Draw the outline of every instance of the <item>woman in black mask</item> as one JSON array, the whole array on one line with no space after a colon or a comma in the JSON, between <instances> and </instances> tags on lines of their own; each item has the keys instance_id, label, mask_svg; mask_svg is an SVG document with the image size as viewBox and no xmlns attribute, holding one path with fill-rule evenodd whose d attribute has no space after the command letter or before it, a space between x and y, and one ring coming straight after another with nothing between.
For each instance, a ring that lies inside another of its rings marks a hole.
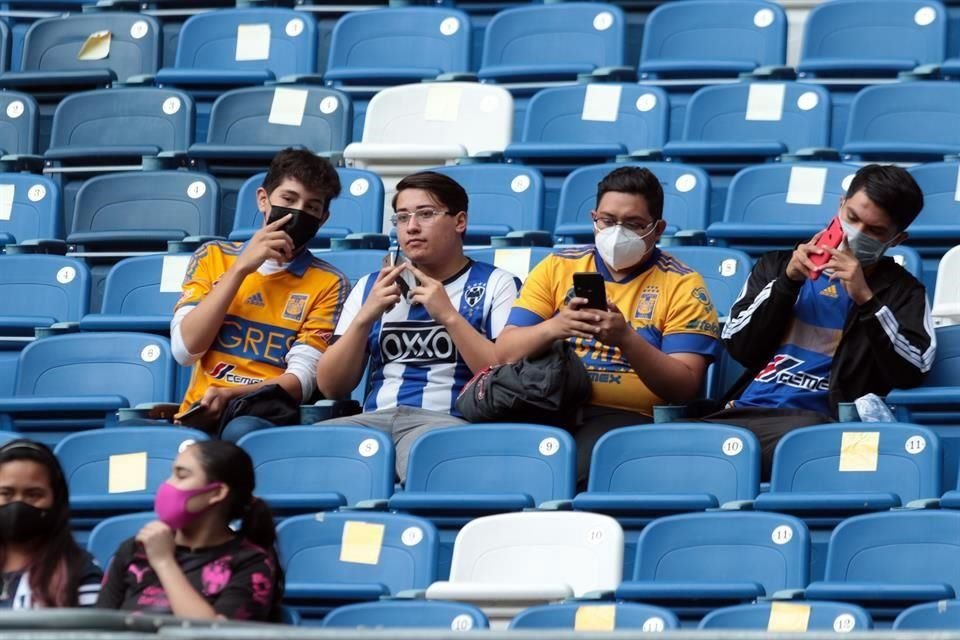
<instances>
[{"instance_id":1,"label":"woman in black mask","mask_svg":"<svg viewBox=\"0 0 960 640\"><path fill-rule=\"evenodd\" d=\"M102 573L88 553L76 544L69 526L69 501L68 488L60 465L48 446L19 438L0 447L0 560L2 567L0 578L0 608L27 609L31 608L93 606L97 600Z\"/></svg>"}]
</instances>

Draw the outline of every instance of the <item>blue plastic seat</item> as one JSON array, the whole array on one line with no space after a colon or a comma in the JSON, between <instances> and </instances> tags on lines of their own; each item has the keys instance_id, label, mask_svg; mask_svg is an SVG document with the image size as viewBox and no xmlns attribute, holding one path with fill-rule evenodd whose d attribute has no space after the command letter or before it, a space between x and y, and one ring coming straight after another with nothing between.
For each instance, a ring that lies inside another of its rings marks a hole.
<instances>
[{"instance_id":1,"label":"blue plastic seat","mask_svg":"<svg viewBox=\"0 0 960 640\"><path fill-rule=\"evenodd\" d=\"M26 242L33 240L63 239L63 227L60 190L53 181L45 177L22 173L0 173L0 189L13 192L9 214L0 218L0 246Z\"/></svg>"},{"instance_id":2,"label":"blue plastic seat","mask_svg":"<svg viewBox=\"0 0 960 640\"><path fill-rule=\"evenodd\" d=\"M960 629L960 600L945 600L924 604L916 605L904 611L894 620L892 628L896 630L911 631L918 631L922 630L935 631L956 630Z\"/></svg>"},{"instance_id":3,"label":"blue plastic seat","mask_svg":"<svg viewBox=\"0 0 960 640\"><path fill-rule=\"evenodd\" d=\"M918 358L918 363L928 370L921 384L911 389L894 389L887 396L886 400L893 408L898 420L904 422L917 422L925 424L957 424L960 419L960 388L956 385L960 377L960 325L936 328L936 347L931 346L924 354L912 354L911 358Z\"/></svg>"},{"instance_id":4,"label":"blue plastic seat","mask_svg":"<svg viewBox=\"0 0 960 640\"><path fill-rule=\"evenodd\" d=\"M478 248L465 250L465 254L473 260L485 262L492 264L511 273L522 282L538 263L553 252L553 248L541 247L516 247L514 248Z\"/></svg>"},{"instance_id":5,"label":"blue plastic seat","mask_svg":"<svg viewBox=\"0 0 960 640\"><path fill-rule=\"evenodd\" d=\"M306 618L321 616L334 606L351 602L371 601L409 589L424 589L436 579L437 561L437 534L431 522L414 516L363 511L359 512L332 512L323 514L294 516L281 522L277 529L280 562L285 573L285 602Z\"/></svg>"},{"instance_id":6,"label":"blue plastic seat","mask_svg":"<svg viewBox=\"0 0 960 640\"><path fill-rule=\"evenodd\" d=\"M917 182L924 195L924 206L920 214L909 227L909 244L921 251L921 255L938 258L951 248L960 243L960 202L956 201L957 177L960 172L960 161L926 163L913 166L907 169Z\"/></svg>"},{"instance_id":7,"label":"blue plastic seat","mask_svg":"<svg viewBox=\"0 0 960 640\"><path fill-rule=\"evenodd\" d=\"M703 279L721 322L723 322L739 295L751 272L752 264L749 255L739 250L721 247L679 246L671 246L664 249L666 253L700 274Z\"/></svg>"},{"instance_id":8,"label":"blue plastic seat","mask_svg":"<svg viewBox=\"0 0 960 640\"><path fill-rule=\"evenodd\" d=\"M329 218L319 229L311 246L329 246L330 238L339 238L354 233L381 233L383 219L384 187L378 175L367 170L338 167L337 172L341 182L341 194L331 202ZM247 241L263 224L263 213L257 208L256 191L263 183L266 173L258 173L245 181L238 193L233 229L228 238L234 241ZM380 268L379 261L373 268L358 274L353 280Z\"/></svg>"},{"instance_id":9,"label":"blue plastic seat","mask_svg":"<svg viewBox=\"0 0 960 640\"><path fill-rule=\"evenodd\" d=\"M167 338L147 334L105 332L101 333L78 333L44 338L32 342L20 352L12 397L0 398L0 428L13 429L41 441L54 444L67 433L101 427L115 423L117 409L149 402L173 402L174 368Z\"/></svg>"},{"instance_id":10,"label":"blue plastic seat","mask_svg":"<svg viewBox=\"0 0 960 640\"><path fill-rule=\"evenodd\" d=\"M896 77L898 72L909 71L920 65L941 63L945 55L947 32L947 13L941 2L922 0L833 0L816 6L810 11L805 24L802 50L797 70L809 77Z\"/></svg>"},{"instance_id":11,"label":"blue plastic seat","mask_svg":"<svg viewBox=\"0 0 960 640\"><path fill-rule=\"evenodd\" d=\"M7 115L0 120L0 151L5 155L35 154L37 151L39 108L35 98L25 93L10 91L3 91L0 95L0 112Z\"/></svg>"},{"instance_id":12,"label":"blue plastic seat","mask_svg":"<svg viewBox=\"0 0 960 640\"><path fill-rule=\"evenodd\" d=\"M688 2L662 4L652 11L647 19L638 71L644 79L679 78L735 77L740 73L749 72L761 66L779 66L785 63L786 47L787 17L781 5L761 0L740 0L718 4L709 0L695 0Z\"/></svg>"},{"instance_id":13,"label":"blue plastic seat","mask_svg":"<svg viewBox=\"0 0 960 640\"><path fill-rule=\"evenodd\" d=\"M458 182L467 193L470 200L466 242L488 244L492 236L503 236L514 231L539 230L543 228L544 182L540 172L534 168L496 163L438 167L431 170L448 176Z\"/></svg>"},{"instance_id":14,"label":"blue plastic seat","mask_svg":"<svg viewBox=\"0 0 960 640\"><path fill-rule=\"evenodd\" d=\"M47 327L60 322L77 322L88 310L90 291L90 275L86 264L77 259L52 255L28 255L3 255L0 264L0 348L19 348L32 339L36 328Z\"/></svg>"},{"instance_id":15,"label":"blue plastic seat","mask_svg":"<svg viewBox=\"0 0 960 640\"><path fill-rule=\"evenodd\" d=\"M11 52L13 36L11 29L6 20L0 20L0 72L10 70Z\"/></svg>"},{"instance_id":16,"label":"blue plastic seat","mask_svg":"<svg viewBox=\"0 0 960 640\"><path fill-rule=\"evenodd\" d=\"M633 603L603 603L571 602L531 607L522 611L510 621L509 629L557 629L576 630L578 613L581 609L589 607L605 607L613 609L611 630L639 630L652 632L679 629L680 624L675 614L669 610L658 607Z\"/></svg>"},{"instance_id":17,"label":"blue plastic seat","mask_svg":"<svg viewBox=\"0 0 960 640\"><path fill-rule=\"evenodd\" d=\"M156 515L152 512L124 514L103 519L89 533L87 538L86 547L98 565L106 572L115 553L121 543L134 536L147 524L156 519Z\"/></svg>"},{"instance_id":18,"label":"blue plastic seat","mask_svg":"<svg viewBox=\"0 0 960 640\"><path fill-rule=\"evenodd\" d=\"M889 248L885 253L885 255L892 257L895 261L914 277L921 281L924 277L924 268L923 259L918 251L912 247L904 245L899 245ZM925 202L927 198L927 193L925 192ZM911 226L911 235L912 233L912 224Z\"/></svg>"},{"instance_id":19,"label":"blue plastic seat","mask_svg":"<svg viewBox=\"0 0 960 640\"><path fill-rule=\"evenodd\" d=\"M257 494L269 503L275 513L284 514L334 510L342 506L352 506L363 500L387 499L394 491L394 448L389 436L372 429L350 426L303 426L260 430L244 436L238 444L248 452L253 460L257 479Z\"/></svg>"},{"instance_id":20,"label":"blue plastic seat","mask_svg":"<svg viewBox=\"0 0 960 640\"><path fill-rule=\"evenodd\" d=\"M67 241L81 245L88 250L109 250L116 251L140 249L164 250L169 242L197 236L204 237L215 235L220 198L220 190L216 180L207 174L179 171L110 173L95 177L85 182L76 195L72 230Z\"/></svg>"},{"instance_id":21,"label":"blue plastic seat","mask_svg":"<svg viewBox=\"0 0 960 640\"><path fill-rule=\"evenodd\" d=\"M960 85L950 82L905 82L870 86L860 91L852 102L846 136L842 149L843 157L864 161L930 162L942 160L943 156L960 152L960 116L954 107L960 100Z\"/></svg>"},{"instance_id":22,"label":"blue plastic seat","mask_svg":"<svg viewBox=\"0 0 960 640\"><path fill-rule=\"evenodd\" d=\"M700 623L698 628L714 630L719 629L756 630L765 631L776 624L777 608L784 605L793 609L797 607L807 607L808 613L805 631L820 631L853 632L870 630L873 626L871 616L859 606L842 603L824 602L767 602L763 603L742 605L718 609L709 613Z\"/></svg>"},{"instance_id":23,"label":"blue plastic seat","mask_svg":"<svg viewBox=\"0 0 960 640\"><path fill-rule=\"evenodd\" d=\"M323 618L322 627L329 628L398 629L403 628L438 629L461 631L489 628L488 620L482 611L474 606L466 603L419 600L410 601L385 601L354 604L336 608Z\"/></svg>"},{"instance_id":24,"label":"blue plastic seat","mask_svg":"<svg viewBox=\"0 0 960 640\"><path fill-rule=\"evenodd\" d=\"M332 265L345 274L350 281L354 286L358 280L364 276L378 271L382 268L386 252L381 250L361 249L350 249L346 250L326 251L317 252L315 255Z\"/></svg>"}]
</instances>

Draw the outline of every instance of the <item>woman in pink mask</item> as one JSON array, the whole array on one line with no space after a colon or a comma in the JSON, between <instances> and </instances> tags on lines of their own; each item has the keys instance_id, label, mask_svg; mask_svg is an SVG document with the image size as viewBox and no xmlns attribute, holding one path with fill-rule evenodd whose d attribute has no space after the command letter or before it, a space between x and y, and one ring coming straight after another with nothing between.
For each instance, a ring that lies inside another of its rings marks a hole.
<instances>
[{"instance_id":1,"label":"woman in pink mask","mask_svg":"<svg viewBox=\"0 0 960 640\"><path fill-rule=\"evenodd\" d=\"M274 547L276 536L270 507L253 495L255 484L253 464L247 453L229 441L204 441L188 446L175 459L171 476L157 491L154 508L159 519L144 526L135 537L121 544L110 565L96 605L101 608L170 613L180 617L199 619L224 618L244 620L270 621L278 618L283 585ZM229 522L240 519L239 531L230 530Z\"/></svg>"}]
</instances>

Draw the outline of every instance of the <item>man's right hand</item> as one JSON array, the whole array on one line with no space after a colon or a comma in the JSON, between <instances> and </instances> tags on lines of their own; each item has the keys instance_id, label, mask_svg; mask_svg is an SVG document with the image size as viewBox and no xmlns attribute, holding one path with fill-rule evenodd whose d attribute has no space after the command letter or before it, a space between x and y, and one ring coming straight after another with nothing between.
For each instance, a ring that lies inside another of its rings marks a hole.
<instances>
[{"instance_id":1,"label":"man's right hand","mask_svg":"<svg viewBox=\"0 0 960 640\"><path fill-rule=\"evenodd\" d=\"M290 219L292 215L288 214L283 217L259 229L252 237L235 263L234 268L240 273L245 276L257 271L266 260L271 259L280 263L289 262L293 257L294 246L290 237L282 228Z\"/></svg>"},{"instance_id":2,"label":"man's right hand","mask_svg":"<svg viewBox=\"0 0 960 640\"><path fill-rule=\"evenodd\" d=\"M598 330L598 324L602 317L594 310L581 308L589 302L584 298L574 297L566 307L561 308L559 312L546 322L555 339L567 339L573 337L588 339L594 338Z\"/></svg>"},{"instance_id":3,"label":"man's right hand","mask_svg":"<svg viewBox=\"0 0 960 640\"><path fill-rule=\"evenodd\" d=\"M399 276L407 267L407 262L395 267L385 267L381 269L373 286L367 298L356 317L356 321L363 324L372 324L385 312L392 308L401 300L401 290L396 281Z\"/></svg>"},{"instance_id":4,"label":"man's right hand","mask_svg":"<svg viewBox=\"0 0 960 640\"><path fill-rule=\"evenodd\" d=\"M817 243L823 234L824 230L820 230L809 242L800 244L796 247L786 268L786 273L787 277L794 281L801 282L809 278L811 273L816 272L818 276L821 268L816 266L810 259L810 255L821 255L825 253L823 249L817 246Z\"/></svg>"}]
</instances>

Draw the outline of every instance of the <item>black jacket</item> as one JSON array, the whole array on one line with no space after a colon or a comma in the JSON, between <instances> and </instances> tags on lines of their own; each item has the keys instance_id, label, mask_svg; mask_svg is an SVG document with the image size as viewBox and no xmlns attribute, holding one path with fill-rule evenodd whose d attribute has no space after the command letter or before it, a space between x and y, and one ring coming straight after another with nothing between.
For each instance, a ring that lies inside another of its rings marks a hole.
<instances>
[{"instance_id":1,"label":"black jacket","mask_svg":"<svg viewBox=\"0 0 960 640\"><path fill-rule=\"evenodd\" d=\"M862 306L854 306L847 318L839 344L833 358L829 384L829 403L834 414L838 403L850 402L867 393L884 395L894 388L909 388L919 385L932 364L936 347L935 336L923 285L890 258L882 258L866 281L875 296ZM737 398L756 375L774 356L794 316L794 306L803 283L791 280L784 273L793 252L783 251L764 254L752 270L746 286L732 308L722 335L726 350L748 370L728 392L726 400Z\"/></svg>"}]
</instances>

